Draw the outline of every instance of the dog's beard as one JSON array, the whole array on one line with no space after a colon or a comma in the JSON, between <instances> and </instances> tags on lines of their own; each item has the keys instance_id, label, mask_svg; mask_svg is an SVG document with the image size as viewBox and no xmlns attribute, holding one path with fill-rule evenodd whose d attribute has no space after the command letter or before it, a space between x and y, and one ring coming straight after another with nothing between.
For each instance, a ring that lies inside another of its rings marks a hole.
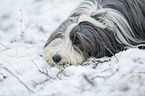
<instances>
[{"instance_id":1,"label":"dog's beard","mask_svg":"<svg viewBox=\"0 0 145 96\"><path fill-rule=\"evenodd\" d=\"M54 65L59 64L57 65L67 64L71 64L76 65L81 63L84 59L83 55L79 52L75 50L70 41L71 40L66 41L68 40L64 40L60 38L58 38L54 40L44 49L44 54L43 56L48 63ZM57 63L52 59L55 54L57 54L61 56L61 60L58 62Z\"/></svg>"}]
</instances>

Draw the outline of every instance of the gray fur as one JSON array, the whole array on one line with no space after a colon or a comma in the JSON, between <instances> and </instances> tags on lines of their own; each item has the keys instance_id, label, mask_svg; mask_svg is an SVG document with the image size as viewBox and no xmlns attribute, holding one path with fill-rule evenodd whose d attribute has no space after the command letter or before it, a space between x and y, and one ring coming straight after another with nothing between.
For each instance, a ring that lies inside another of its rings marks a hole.
<instances>
[{"instance_id":1,"label":"gray fur","mask_svg":"<svg viewBox=\"0 0 145 96\"><path fill-rule=\"evenodd\" d=\"M72 45L76 51L83 55L86 58L91 56L98 57L107 56L111 56L110 52L104 47L108 47L107 48L114 53L115 53L119 52L129 47L135 47L144 46L145 44L145 1L143 0L86 0L85 2L80 4L75 10L74 9L68 18L68 19L63 22L55 32L51 35L46 44L45 47L49 45L51 42L57 38L65 38L64 35L67 28L67 27L73 23L78 23L69 33L69 38L67 38L71 40ZM89 17L86 21L84 17L82 22L81 19L82 14L89 16ZM93 24L93 23L87 20L95 20L100 23L96 24ZM98 24L102 24L99 26ZM89 9L92 8L92 10Z\"/></svg>"}]
</instances>

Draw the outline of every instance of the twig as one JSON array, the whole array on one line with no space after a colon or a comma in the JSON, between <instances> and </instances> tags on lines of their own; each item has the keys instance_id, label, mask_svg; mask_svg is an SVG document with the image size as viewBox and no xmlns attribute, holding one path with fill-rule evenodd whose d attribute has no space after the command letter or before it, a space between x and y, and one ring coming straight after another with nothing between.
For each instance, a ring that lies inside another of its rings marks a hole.
<instances>
[{"instance_id":1,"label":"twig","mask_svg":"<svg viewBox=\"0 0 145 96\"><path fill-rule=\"evenodd\" d=\"M110 78L115 75L118 71L118 69L110 75L108 76L97 76L90 78L93 80L97 78L104 78L102 79L106 80Z\"/></svg>"},{"instance_id":2,"label":"twig","mask_svg":"<svg viewBox=\"0 0 145 96\"><path fill-rule=\"evenodd\" d=\"M20 23L21 35L21 39L25 38L24 37L24 32L22 27L24 26L22 26L23 22L23 13L21 8L20 10L21 18L20 19Z\"/></svg>"},{"instance_id":3,"label":"twig","mask_svg":"<svg viewBox=\"0 0 145 96\"><path fill-rule=\"evenodd\" d=\"M63 73L65 77L66 76L67 77L66 73L63 69Z\"/></svg>"},{"instance_id":4,"label":"twig","mask_svg":"<svg viewBox=\"0 0 145 96\"><path fill-rule=\"evenodd\" d=\"M36 65L34 61L31 61L37 68L41 74L43 74L49 77L49 78L53 78L50 76L49 75L47 70L47 73L43 71L41 71L41 69Z\"/></svg>"},{"instance_id":5,"label":"twig","mask_svg":"<svg viewBox=\"0 0 145 96\"><path fill-rule=\"evenodd\" d=\"M91 84L93 87L95 85L94 82L85 75L83 75L83 76L87 82Z\"/></svg>"},{"instance_id":6,"label":"twig","mask_svg":"<svg viewBox=\"0 0 145 96\"><path fill-rule=\"evenodd\" d=\"M38 85L44 84L46 82L50 80L51 79L47 79L38 83L37 82L32 80L32 81L35 85L34 84L34 88Z\"/></svg>"},{"instance_id":7,"label":"twig","mask_svg":"<svg viewBox=\"0 0 145 96\"><path fill-rule=\"evenodd\" d=\"M67 77L67 75L63 69L61 69L56 75L56 77L59 77L60 74L63 73L63 75Z\"/></svg>"},{"instance_id":8,"label":"twig","mask_svg":"<svg viewBox=\"0 0 145 96\"><path fill-rule=\"evenodd\" d=\"M117 59L118 63L119 61L118 59L111 50L105 46L104 47Z\"/></svg>"},{"instance_id":9,"label":"twig","mask_svg":"<svg viewBox=\"0 0 145 96\"><path fill-rule=\"evenodd\" d=\"M80 65L84 65L82 64L90 57L86 57Z\"/></svg>"},{"instance_id":10,"label":"twig","mask_svg":"<svg viewBox=\"0 0 145 96\"><path fill-rule=\"evenodd\" d=\"M7 68L5 67L0 66L0 68L4 69L5 70L9 73L21 83L28 91L28 92L33 93L33 90L32 90L21 80L14 74Z\"/></svg>"},{"instance_id":11,"label":"twig","mask_svg":"<svg viewBox=\"0 0 145 96\"><path fill-rule=\"evenodd\" d=\"M2 59L14 69L17 74L21 75L9 62L3 58L1 56Z\"/></svg>"},{"instance_id":12,"label":"twig","mask_svg":"<svg viewBox=\"0 0 145 96\"><path fill-rule=\"evenodd\" d=\"M7 49L9 49L9 48L0 42L1 45Z\"/></svg>"}]
</instances>

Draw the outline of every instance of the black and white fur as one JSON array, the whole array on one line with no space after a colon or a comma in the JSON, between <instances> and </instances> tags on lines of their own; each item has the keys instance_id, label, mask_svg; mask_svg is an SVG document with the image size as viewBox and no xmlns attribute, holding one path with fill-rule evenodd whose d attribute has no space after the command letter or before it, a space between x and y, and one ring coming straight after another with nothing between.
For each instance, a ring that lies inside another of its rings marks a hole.
<instances>
[{"instance_id":1,"label":"black and white fur","mask_svg":"<svg viewBox=\"0 0 145 96\"><path fill-rule=\"evenodd\" d=\"M126 48L144 46L145 42L145 0L87 0L83 2L74 10L73 10L69 17L61 24L49 38L44 48L44 52L43 56L48 63L51 64L63 64L61 63L70 64L74 64L74 65L82 63L82 61L91 56L95 57L110 56L111 56L110 52L106 49L108 49L114 53L120 52L122 50Z\"/></svg>"}]
</instances>

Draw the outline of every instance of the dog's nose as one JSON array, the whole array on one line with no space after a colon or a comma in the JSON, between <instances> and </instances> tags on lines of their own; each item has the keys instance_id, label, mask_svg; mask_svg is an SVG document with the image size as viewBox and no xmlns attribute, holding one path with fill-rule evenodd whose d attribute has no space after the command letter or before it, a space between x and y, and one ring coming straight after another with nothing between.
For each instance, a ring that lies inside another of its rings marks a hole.
<instances>
[{"instance_id":1,"label":"dog's nose","mask_svg":"<svg viewBox=\"0 0 145 96\"><path fill-rule=\"evenodd\" d=\"M59 63L61 60L61 56L56 54L56 56L55 54L52 58L55 63Z\"/></svg>"}]
</instances>

